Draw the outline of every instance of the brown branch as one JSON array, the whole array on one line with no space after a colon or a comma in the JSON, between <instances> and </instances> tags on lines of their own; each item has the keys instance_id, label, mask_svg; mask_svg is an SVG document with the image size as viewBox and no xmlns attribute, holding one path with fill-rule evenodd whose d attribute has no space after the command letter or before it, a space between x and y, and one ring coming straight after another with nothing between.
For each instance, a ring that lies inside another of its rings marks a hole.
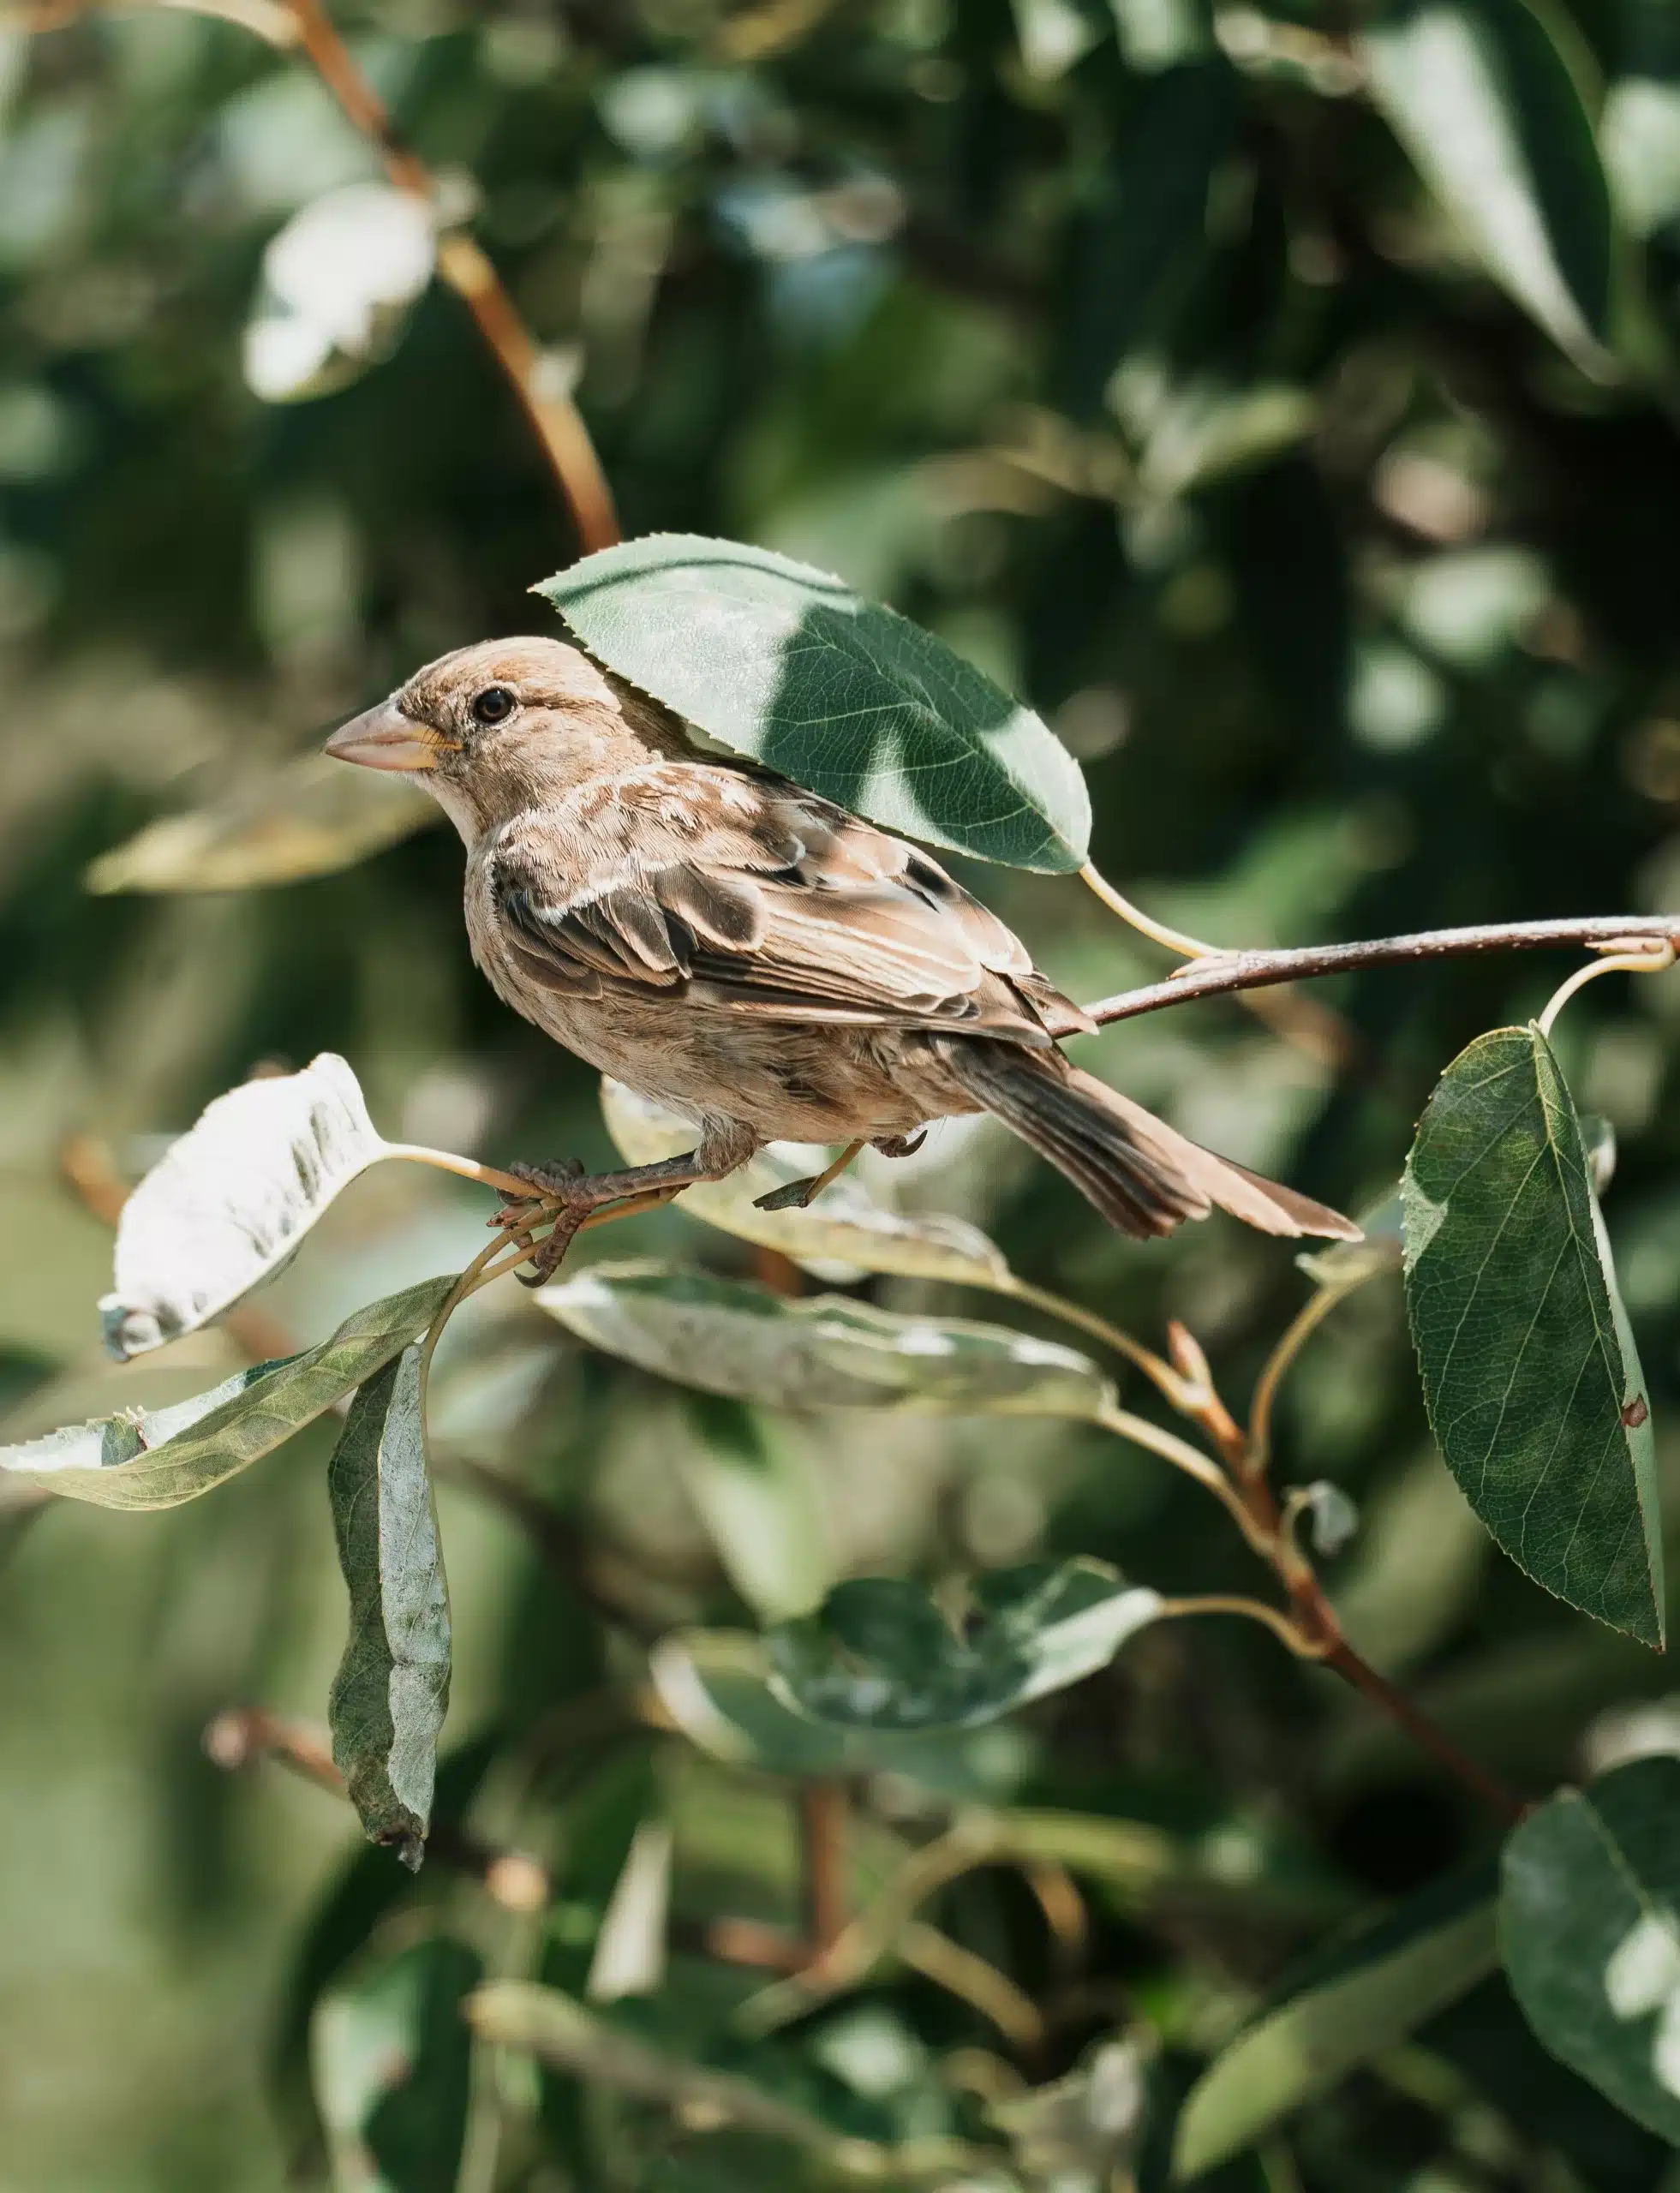
<instances>
[{"instance_id":1,"label":"brown branch","mask_svg":"<svg viewBox=\"0 0 1680 2193\"><path fill-rule=\"evenodd\" d=\"M1482 954L1497 951L1576 947L1600 948L1616 942L1656 939L1680 947L1680 914L1581 917L1431 930L1390 938L1276 951L1234 952L1195 960L1163 981L1098 1001L1084 1008L1098 1025L1108 1025L1210 995L1229 994L1370 967Z\"/></svg>"},{"instance_id":2,"label":"brown branch","mask_svg":"<svg viewBox=\"0 0 1680 2193\"><path fill-rule=\"evenodd\" d=\"M798 1795L804 1873L804 1922L812 1955L820 1957L832 1947L847 1924L846 1883L847 1800L844 1784L834 1780L810 1780L801 1784Z\"/></svg>"},{"instance_id":3,"label":"brown branch","mask_svg":"<svg viewBox=\"0 0 1680 2193\"><path fill-rule=\"evenodd\" d=\"M458 231L443 237L439 252L439 273L463 299L511 385L567 500L583 549L589 551L612 545L621 536L612 493L582 415L568 392L543 387L541 356L495 269L475 240ZM425 164L399 137L382 102L366 80L320 0L290 0L302 48L348 119L378 151L392 185L433 205L437 201L434 181Z\"/></svg>"}]
</instances>

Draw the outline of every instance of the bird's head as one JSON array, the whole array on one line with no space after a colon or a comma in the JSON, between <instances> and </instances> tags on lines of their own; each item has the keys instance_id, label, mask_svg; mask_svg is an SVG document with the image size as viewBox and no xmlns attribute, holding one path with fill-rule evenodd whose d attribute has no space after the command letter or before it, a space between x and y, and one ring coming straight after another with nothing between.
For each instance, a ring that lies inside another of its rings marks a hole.
<instances>
[{"instance_id":1,"label":"bird's head","mask_svg":"<svg viewBox=\"0 0 1680 2193\"><path fill-rule=\"evenodd\" d=\"M560 799L578 784L682 750L681 733L661 709L608 678L577 648L547 637L518 637L481 642L443 656L419 670L386 700L342 726L326 742L326 752L336 758L405 775L433 794L470 846L486 832L527 809Z\"/></svg>"}]
</instances>

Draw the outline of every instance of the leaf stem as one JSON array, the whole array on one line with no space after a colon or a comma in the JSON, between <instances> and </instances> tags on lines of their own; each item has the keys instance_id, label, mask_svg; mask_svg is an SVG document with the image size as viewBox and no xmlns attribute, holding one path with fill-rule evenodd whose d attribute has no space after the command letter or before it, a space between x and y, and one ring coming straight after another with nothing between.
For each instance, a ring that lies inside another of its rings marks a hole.
<instances>
[{"instance_id":1,"label":"leaf stem","mask_svg":"<svg viewBox=\"0 0 1680 2193\"><path fill-rule=\"evenodd\" d=\"M1219 1500L1235 1521L1253 1549L1270 1564L1275 1565L1276 1527L1257 1517L1242 1491L1210 1457L1180 1437L1120 1407L1105 1407L1096 1419L1102 1427L1152 1451L1188 1475Z\"/></svg>"},{"instance_id":2,"label":"leaf stem","mask_svg":"<svg viewBox=\"0 0 1680 2193\"><path fill-rule=\"evenodd\" d=\"M1658 973L1673 965L1677 949L1671 938L1653 939L1641 947L1634 940L1629 941L1635 947L1622 953L1609 953L1580 968L1558 987L1537 1021L1540 1032L1549 1040L1554 1023L1564 1005L1583 987L1607 972Z\"/></svg>"},{"instance_id":3,"label":"leaf stem","mask_svg":"<svg viewBox=\"0 0 1680 2193\"><path fill-rule=\"evenodd\" d=\"M1680 947L1680 913L1641 917L1623 915L1476 926L1420 932L1381 939L1276 951L1229 953L1201 959L1164 981L1097 1001L1084 1008L1098 1025L1109 1025L1210 995L1234 993L1370 967L1510 950L1618 944L1645 939Z\"/></svg>"},{"instance_id":4,"label":"leaf stem","mask_svg":"<svg viewBox=\"0 0 1680 2193\"><path fill-rule=\"evenodd\" d=\"M416 1144L387 1143L383 1145L380 1156L426 1164L494 1188L500 1192L524 1202L538 1199L530 1183L512 1174L457 1154Z\"/></svg>"},{"instance_id":5,"label":"leaf stem","mask_svg":"<svg viewBox=\"0 0 1680 2193\"><path fill-rule=\"evenodd\" d=\"M1127 1360L1147 1376L1175 1409L1186 1410L1187 1394L1186 1383L1173 1366L1127 1333L1082 1306L1010 1274L998 1281L983 1282L989 1291L1039 1310L1086 1333Z\"/></svg>"},{"instance_id":6,"label":"leaf stem","mask_svg":"<svg viewBox=\"0 0 1680 2193\"><path fill-rule=\"evenodd\" d=\"M1163 1599L1151 1618L1157 1620L1217 1615L1238 1616L1263 1623L1271 1630L1294 1655L1303 1659L1327 1659L1331 1648L1323 1641L1310 1638L1281 1610L1242 1595L1209 1594Z\"/></svg>"},{"instance_id":7,"label":"leaf stem","mask_svg":"<svg viewBox=\"0 0 1680 2193\"><path fill-rule=\"evenodd\" d=\"M1282 1379L1312 1334L1326 1317L1373 1272L1366 1270L1343 1286L1319 1285L1284 1331L1264 1365L1253 1395L1241 1468L1246 1478L1264 1477L1270 1464L1271 1425L1276 1398Z\"/></svg>"},{"instance_id":8,"label":"leaf stem","mask_svg":"<svg viewBox=\"0 0 1680 2193\"><path fill-rule=\"evenodd\" d=\"M1108 908L1133 928L1165 948L1193 959L1220 956L1217 947L1194 938L1148 915L1108 881L1089 860L1078 871L1079 878Z\"/></svg>"}]
</instances>

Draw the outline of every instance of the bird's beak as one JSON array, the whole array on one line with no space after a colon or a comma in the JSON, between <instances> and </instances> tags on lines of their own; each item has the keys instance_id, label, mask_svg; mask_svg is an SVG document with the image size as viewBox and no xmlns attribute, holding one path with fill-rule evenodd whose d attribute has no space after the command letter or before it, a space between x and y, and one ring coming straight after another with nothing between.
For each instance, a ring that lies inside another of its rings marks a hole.
<instances>
[{"instance_id":1,"label":"bird's beak","mask_svg":"<svg viewBox=\"0 0 1680 2193\"><path fill-rule=\"evenodd\" d=\"M404 715L392 702L386 701L356 717L338 729L326 742L325 752L333 757L371 768L406 773L435 769L440 750L453 744L433 729Z\"/></svg>"}]
</instances>

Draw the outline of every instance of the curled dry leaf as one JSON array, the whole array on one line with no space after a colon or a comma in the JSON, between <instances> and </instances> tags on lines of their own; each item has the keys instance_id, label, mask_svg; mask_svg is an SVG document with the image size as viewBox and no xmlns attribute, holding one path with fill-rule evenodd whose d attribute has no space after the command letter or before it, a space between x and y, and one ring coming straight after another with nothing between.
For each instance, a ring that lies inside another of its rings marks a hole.
<instances>
[{"instance_id":1,"label":"curled dry leaf","mask_svg":"<svg viewBox=\"0 0 1680 2193\"><path fill-rule=\"evenodd\" d=\"M679 1198L681 1208L730 1235L780 1252L820 1277L840 1282L865 1272L991 1288L1007 1283L1010 1271L1002 1253L979 1228L940 1213L899 1213L879 1202L850 1174L837 1177L809 1209L759 1210L756 1199L823 1168L826 1152L780 1143L765 1147L749 1164L722 1180L696 1185ZM605 1076L601 1101L609 1133L628 1162L643 1165L680 1154L695 1146L694 1124Z\"/></svg>"},{"instance_id":2,"label":"curled dry leaf","mask_svg":"<svg viewBox=\"0 0 1680 2193\"><path fill-rule=\"evenodd\" d=\"M353 1072L337 1055L322 1054L298 1074L256 1079L216 1099L138 1186L122 1210L115 1248L115 1288L99 1304L107 1345L122 1359L161 1346L218 1317L280 1269L343 1186L385 1153Z\"/></svg>"},{"instance_id":3,"label":"curled dry leaf","mask_svg":"<svg viewBox=\"0 0 1680 2193\"><path fill-rule=\"evenodd\" d=\"M536 1294L537 1303L585 1342L685 1385L769 1406L798 1408L866 1407L930 1413L1050 1416L1098 1422L1115 1403L1115 1389L1096 1365L1073 1350L1002 1328L969 1321L890 1313L832 1295L792 1301L766 1288L649 1262L595 1265Z\"/></svg>"}]
</instances>

